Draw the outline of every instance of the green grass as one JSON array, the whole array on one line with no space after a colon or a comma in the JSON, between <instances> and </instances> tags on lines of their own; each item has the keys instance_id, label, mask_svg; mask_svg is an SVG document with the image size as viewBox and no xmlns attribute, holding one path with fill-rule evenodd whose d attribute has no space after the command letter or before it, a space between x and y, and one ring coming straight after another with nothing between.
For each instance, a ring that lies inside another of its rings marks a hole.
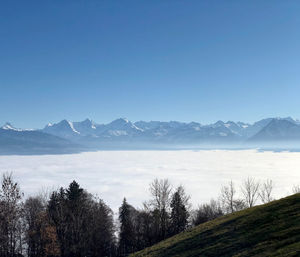
<instances>
[{"instance_id":1,"label":"green grass","mask_svg":"<svg viewBox=\"0 0 300 257\"><path fill-rule=\"evenodd\" d=\"M267 204L254 207L207 222L159 243L153 246L131 255L133 257L140 257L144 256L151 257L173 257L178 256L182 257L189 256L203 256L208 257L215 256L219 256L223 257L228 256L269 256L300 256L300 194L296 194Z\"/></svg>"}]
</instances>

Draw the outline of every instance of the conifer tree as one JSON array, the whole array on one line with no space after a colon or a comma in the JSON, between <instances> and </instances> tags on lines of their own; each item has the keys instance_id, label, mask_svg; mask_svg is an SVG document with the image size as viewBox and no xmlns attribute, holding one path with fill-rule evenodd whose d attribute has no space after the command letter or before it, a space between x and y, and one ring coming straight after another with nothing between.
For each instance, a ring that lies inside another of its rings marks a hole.
<instances>
[{"instance_id":1,"label":"conifer tree","mask_svg":"<svg viewBox=\"0 0 300 257\"><path fill-rule=\"evenodd\" d=\"M171 208L171 212L170 221L171 219L170 233L173 235L181 232L185 230L188 224L188 219L189 215L185 201L183 193L184 193L184 191L182 187L178 187L174 194L173 193L170 206Z\"/></svg>"},{"instance_id":2,"label":"conifer tree","mask_svg":"<svg viewBox=\"0 0 300 257\"><path fill-rule=\"evenodd\" d=\"M134 209L132 206L127 203L126 198L124 198L123 201L122 205L119 210L120 231L119 236L119 251L121 256L126 256L130 253L134 252L135 250L135 232L133 220Z\"/></svg>"}]
</instances>

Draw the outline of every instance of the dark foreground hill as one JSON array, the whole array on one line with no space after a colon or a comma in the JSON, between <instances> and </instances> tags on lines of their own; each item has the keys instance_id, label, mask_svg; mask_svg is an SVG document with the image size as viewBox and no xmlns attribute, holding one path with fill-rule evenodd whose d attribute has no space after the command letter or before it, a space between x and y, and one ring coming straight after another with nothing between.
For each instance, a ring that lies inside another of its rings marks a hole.
<instances>
[{"instance_id":1,"label":"dark foreground hill","mask_svg":"<svg viewBox=\"0 0 300 257\"><path fill-rule=\"evenodd\" d=\"M216 219L216 220L202 224L186 232L184 232L130 256L134 257L148 256L146 257L203 256L275 256L300 256L300 193L292 196L263 205L255 207Z\"/></svg>"}]
</instances>

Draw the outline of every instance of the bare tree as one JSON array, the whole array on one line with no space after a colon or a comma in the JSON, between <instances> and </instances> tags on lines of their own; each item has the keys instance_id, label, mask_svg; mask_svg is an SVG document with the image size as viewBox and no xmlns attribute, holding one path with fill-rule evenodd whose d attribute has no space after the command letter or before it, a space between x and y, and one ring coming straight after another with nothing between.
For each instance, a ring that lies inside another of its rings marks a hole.
<instances>
[{"instance_id":1,"label":"bare tree","mask_svg":"<svg viewBox=\"0 0 300 257\"><path fill-rule=\"evenodd\" d=\"M300 185L294 185L292 189L293 194L295 194L300 193Z\"/></svg>"},{"instance_id":2,"label":"bare tree","mask_svg":"<svg viewBox=\"0 0 300 257\"><path fill-rule=\"evenodd\" d=\"M272 201L275 199L272 197L272 193L274 186L273 181L269 179L268 179L261 185L259 194L260 198L263 203L267 203Z\"/></svg>"},{"instance_id":3,"label":"bare tree","mask_svg":"<svg viewBox=\"0 0 300 257\"><path fill-rule=\"evenodd\" d=\"M231 181L227 184L229 185L223 185L221 189L220 201L221 201L223 208L224 209L226 213L232 213L235 211L234 207L234 203L235 199L236 191L233 181Z\"/></svg>"},{"instance_id":4,"label":"bare tree","mask_svg":"<svg viewBox=\"0 0 300 257\"><path fill-rule=\"evenodd\" d=\"M259 195L260 183L253 178L249 177L244 181L242 188L242 192L244 196L244 200L248 207L253 207L257 201L259 197Z\"/></svg>"},{"instance_id":5,"label":"bare tree","mask_svg":"<svg viewBox=\"0 0 300 257\"><path fill-rule=\"evenodd\" d=\"M225 215L224 214L221 207L219 202L213 199L211 199L210 203L200 205L196 211L195 209L193 220L193 225L198 225L207 221L212 220L223 215Z\"/></svg>"},{"instance_id":6,"label":"bare tree","mask_svg":"<svg viewBox=\"0 0 300 257\"><path fill-rule=\"evenodd\" d=\"M167 209L169 205L172 188L170 183L168 179L162 179L160 180L156 178L150 185L150 192L153 197L153 200L151 201L152 205L156 208L160 210L163 209Z\"/></svg>"},{"instance_id":7,"label":"bare tree","mask_svg":"<svg viewBox=\"0 0 300 257\"><path fill-rule=\"evenodd\" d=\"M242 199L235 199L233 203L234 209L234 211L239 211L245 209L247 207L245 201Z\"/></svg>"},{"instance_id":8,"label":"bare tree","mask_svg":"<svg viewBox=\"0 0 300 257\"><path fill-rule=\"evenodd\" d=\"M168 179L155 179L150 185L150 194L151 192L153 198L151 202L150 203L153 208L154 214L155 212L158 219L158 222L159 240L167 238L168 222L171 197L172 188L170 183Z\"/></svg>"},{"instance_id":9,"label":"bare tree","mask_svg":"<svg viewBox=\"0 0 300 257\"><path fill-rule=\"evenodd\" d=\"M25 224L25 238L27 246L27 253L28 257L36 257L44 255L44 246L42 238L42 227L45 226L45 217L44 219L46 209L42 199L38 196L36 197L29 197L26 201L24 205L24 215L23 219Z\"/></svg>"},{"instance_id":10,"label":"bare tree","mask_svg":"<svg viewBox=\"0 0 300 257\"><path fill-rule=\"evenodd\" d=\"M18 183L14 182L12 174L4 174L2 179L2 183L0 191L0 256L14 256L19 253L22 254L23 246L23 237L22 233L23 229L22 218L23 206L21 201L23 195L20 190Z\"/></svg>"}]
</instances>

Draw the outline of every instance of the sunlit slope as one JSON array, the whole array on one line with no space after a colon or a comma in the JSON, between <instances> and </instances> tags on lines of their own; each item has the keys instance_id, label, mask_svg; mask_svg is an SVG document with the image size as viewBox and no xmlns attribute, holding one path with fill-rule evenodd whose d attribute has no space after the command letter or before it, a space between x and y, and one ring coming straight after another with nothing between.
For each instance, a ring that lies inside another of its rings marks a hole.
<instances>
[{"instance_id":1,"label":"sunlit slope","mask_svg":"<svg viewBox=\"0 0 300 257\"><path fill-rule=\"evenodd\" d=\"M186 232L177 235L142 251L136 253L130 256L166 257L169 256L223 256L300 256L300 193L268 204L255 207L219 218L213 221L202 224Z\"/></svg>"}]
</instances>

